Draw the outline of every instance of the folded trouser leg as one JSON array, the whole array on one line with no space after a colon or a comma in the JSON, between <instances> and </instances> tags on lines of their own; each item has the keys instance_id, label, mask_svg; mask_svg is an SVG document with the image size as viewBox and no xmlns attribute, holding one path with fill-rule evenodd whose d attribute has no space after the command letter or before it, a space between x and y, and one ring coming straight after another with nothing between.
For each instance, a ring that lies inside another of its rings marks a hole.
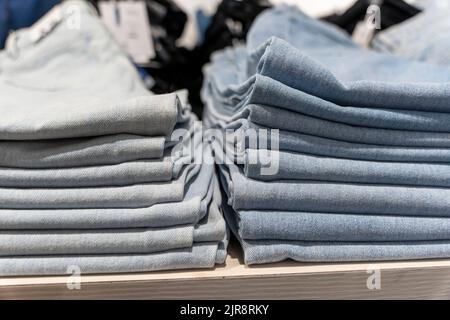
<instances>
[{"instance_id":1,"label":"folded trouser leg","mask_svg":"<svg viewBox=\"0 0 450 320\"><path fill-rule=\"evenodd\" d=\"M196 244L191 248L179 249L160 253L144 254L126 254L104 255L56 256L14 257L12 258L8 257L0 258L0 275L5 276L44 275L61 275L71 273L75 268L81 272L81 274L100 273L137 272L144 272L162 270L171 270L193 268L210 268L215 265L218 252L218 243L205 243L203 244Z\"/></svg>"},{"instance_id":2,"label":"folded trouser leg","mask_svg":"<svg viewBox=\"0 0 450 320\"><path fill-rule=\"evenodd\" d=\"M450 241L408 241L386 242L325 242L303 241L271 240L245 240L240 237L236 215L231 208L225 205L225 215L228 225L239 240L242 246L244 253L244 260L247 265L277 262L289 259L305 262L327 262L360 261L403 260L447 258L450 257Z\"/></svg>"},{"instance_id":3,"label":"folded trouser leg","mask_svg":"<svg viewBox=\"0 0 450 320\"><path fill-rule=\"evenodd\" d=\"M374 161L366 161L316 156L305 154L288 152L247 149L244 166L244 173L249 178L266 181L287 180L293 180L302 181L311 180L329 182L338 182L403 185L439 187L450 187L450 166L444 163L421 163ZM269 175L264 174L264 168L276 160L278 170Z\"/></svg>"},{"instance_id":4,"label":"folded trouser leg","mask_svg":"<svg viewBox=\"0 0 450 320\"><path fill-rule=\"evenodd\" d=\"M246 240L281 240L337 242L378 242L401 241L450 241L450 217L396 216L357 214L347 214L304 212L260 211L236 211L240 237Z\"/></svg>"},{"instance_id":5,"label":"folded trouser leg","mask_svg":"<svg viewBox=\"0 0 450 320\"><path fill-rule=\"evenodd\" d=\"M224 184L228 187L229 203L235 210L283 210L290 211L379 214L402 215L420 215L443 216L448 215L450 204L450 188L439 188L393 185L382 185L309 181L288 181L266 182L249 179L244 176L238 167L232 164L220 167L222 175L225 179Z\"/></svg>"}]
</instances>

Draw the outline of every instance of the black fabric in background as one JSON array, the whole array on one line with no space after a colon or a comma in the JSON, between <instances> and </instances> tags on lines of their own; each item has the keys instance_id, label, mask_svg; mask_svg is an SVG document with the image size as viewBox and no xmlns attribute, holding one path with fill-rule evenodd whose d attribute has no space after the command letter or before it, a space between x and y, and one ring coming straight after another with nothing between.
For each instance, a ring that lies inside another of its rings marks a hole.
<instances>
[{"instance_id":1,"label":"black fabric in background","mask_svg":"<svg viewBox=\"0 0 450 320\"><path fill-rule=\"evenodd\" d=\"M203 75L202 70L204 65L210 61L211 54L216 51L232 45L235 41L243 41L246 37L251 25L256 17L264 10L271 7L270 3L266 0L223 0L219 6L203 36L203 42L191 50L184 48L175 47L169 53L169 59L161 59L160 55L150 63L156 66L151 66L146 69L156 82L155 86L151 90L156 93L164 93L185 88L189 90L189 99L195 113L201 118L203 108L203 104L200 97L200 93L203 81Z\"/></svg>"},{"instance_id":2,"label":"black fabric in background","mask_svg":"<svg viewBox=\"0 0 450 320\"><path fill-rule=\"evenodd\" d=\"M376 32L383 30L400 23L412 17L421 12L421 10L401 0L384 0L380 7L381 19L380 18L381 29ZM370 0L359 0L345 12L339 15L335 14L322 18L323 20L339 26L350 34L352 34L358 22L363 21L365 17L367 9L374 2Z\"/></svg>"}]
</instances>

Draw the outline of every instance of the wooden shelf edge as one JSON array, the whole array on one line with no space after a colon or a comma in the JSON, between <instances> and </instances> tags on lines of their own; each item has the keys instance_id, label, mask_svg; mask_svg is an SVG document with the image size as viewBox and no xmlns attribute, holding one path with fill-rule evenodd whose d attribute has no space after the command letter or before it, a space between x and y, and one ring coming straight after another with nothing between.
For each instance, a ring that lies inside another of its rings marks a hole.
<instances>
[{"instance_id":1,"label":"wooden shelf edge","mask_svg":"<svg viewBox=\"0 0 450 320\"><path fill-rule=\"evenodd\" d=\"M69 290L67 284L69 276L22 277L0 278L0 299L37 299L41 298L58 299L102 299L106 298L191 299L225 299L229 298L240 299L267 299L286 298L290 299L311 298L347 298L351 299L370 298L450 298L450 260L399 261L366 263L305 263L287 262L251 267L243 265L237 248L232 245L226 264L209 270L186 270L129 274L86 275L81 277L81 290ZM379 270L381 274L383 289L372 291L367 288L368 270Z\"/></svg>"}]
</instances>

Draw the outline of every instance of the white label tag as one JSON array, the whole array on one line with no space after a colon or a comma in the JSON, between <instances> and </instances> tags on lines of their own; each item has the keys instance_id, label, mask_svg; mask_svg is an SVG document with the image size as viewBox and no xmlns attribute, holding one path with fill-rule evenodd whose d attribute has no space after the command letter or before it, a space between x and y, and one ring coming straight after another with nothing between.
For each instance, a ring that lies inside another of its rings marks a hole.
<instances>
[{"instance_id":1,"label":"white label tag","mask_svg":"<svg viewBox=\"0 0 450 320\"><path fill-rule=\"evenodd\" d=\"M375 34L375 30L381 29L381 10L380 6L376 4L371 4L367 9L364 21L360 21L356 26L352 35L354 42L364 47L369 47L373 39ZM380 4L383 0L379 0Z\"/></svg>"},{"instance_id":2,"label":"white label tag","mask_svg":"<svg viewBox=\"0 0 450 320\"><path fill-rule=\"evenodd\" d=\"M99 9L103 20L107 27L127 53L128 53L135 63L140 64L146 64L156 56L151 33L151 27L148 16L145 1L127 1L113 2L101 1L99 4Z\"/></svg>"},{"instance_id":3,"label":"white label tag","mask_svg":"<svg viewBox=\"0 0 450 320\"><path fill-rule=\"evenodd\" d=\"M372 40L373 39L375 30L371 28L367 25L366 21L362 21L358 22L353 32L352 37L353 41L359 45L363 47L369 47Z\"/></svg>"},{"instance_id":4,"label":"white label tag","mask_svg":"<svg viewBox=\"0 0 450 320\"><path fill-rule=\"evenodd\" d=\"M62 9L60 5L56 5L46 14L33 25L30 30L30 36L32 42L36 42L42 39L46 35L50 32L61 22L63 18Z\"/></svg>"}]
</instances>

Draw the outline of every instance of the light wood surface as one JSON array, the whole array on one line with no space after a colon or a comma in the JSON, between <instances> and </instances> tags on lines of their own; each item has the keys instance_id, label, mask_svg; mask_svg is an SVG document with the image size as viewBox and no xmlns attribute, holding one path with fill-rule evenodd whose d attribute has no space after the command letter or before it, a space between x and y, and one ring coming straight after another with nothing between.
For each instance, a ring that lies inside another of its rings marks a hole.
<instances>
[{"instance_id":1,"label":"light wood surface","mask_svg":"<svg viewBox=\"0 0 450 320\"><path fill-rule=\"evenodd\" d=\"M69 290L67 286L68 277L26 277L0 278L0 299L450 299L450 260L405 261L401 262L320 264L288 262L252 267L247 267L242 263L239 250L232 244L226 264L209 270L195 270L126 274L102 275L89 275L81 277L81 290ZM367 288L368 270L380 269L381 289L370 290Z\"/></svg>"}]
</instances>

